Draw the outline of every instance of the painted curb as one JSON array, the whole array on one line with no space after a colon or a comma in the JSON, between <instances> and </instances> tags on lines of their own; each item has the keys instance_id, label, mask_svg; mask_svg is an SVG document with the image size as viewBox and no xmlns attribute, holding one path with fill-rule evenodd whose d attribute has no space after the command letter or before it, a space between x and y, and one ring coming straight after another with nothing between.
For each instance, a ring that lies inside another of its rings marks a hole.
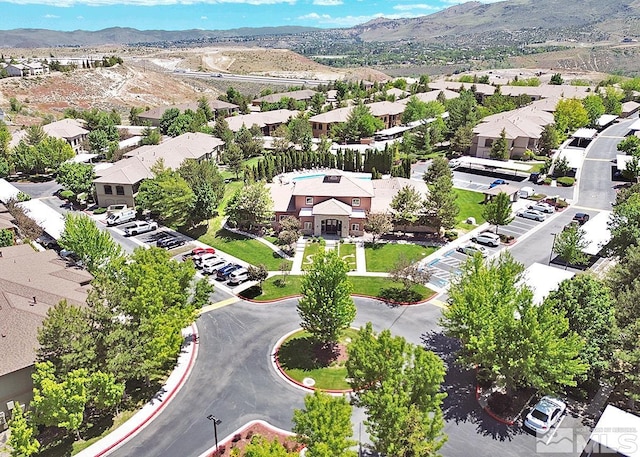
<instances>
[{"instance_id":1,"label":"painted curb","mask_svg":"<svg viewBox=\"0 0 640 457\"><path fill-rule=\"evenodd\" d=\"M490 417L499 422L506 425L513 426L516 421L507 420L499 416L491 410L488 406L484 407L481 406L479 401L481 389L480 385L476 383L476 400L481 407Z\"/></svg>"}]
</instances>

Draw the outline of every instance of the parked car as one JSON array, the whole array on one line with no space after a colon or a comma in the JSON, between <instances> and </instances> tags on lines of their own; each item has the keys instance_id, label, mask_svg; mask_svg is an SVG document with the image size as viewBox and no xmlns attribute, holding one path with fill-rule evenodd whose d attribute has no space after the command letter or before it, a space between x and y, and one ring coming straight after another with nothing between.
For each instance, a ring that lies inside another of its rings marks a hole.
<instances>
[{"instance_id":1,"label":"parked car","mask_svg":"<svg viewBox=\"0 0 640 457\"><path fill-rule=\"evenodd\" d=\"M500 244L500 238L497 234L489 232L483 232L471 238L471 240L476 243L483 244L495 247L498 247Z\"/></svg>"},{"instance_id":2,"label":"parked car","mask_svg":"<svg viewBox=\"0 0 640 457\"><path fill-rule=\"evenodd\" d=\"M248 280L248 270L245 268L240 268L230 274L228 284L231 285L237 285Z\"/></svg>"},{"instance_id":3,"label":"parked car","mask_svg":"<svg viewBox=\"0 0 640 457\"><path fill-rule=\"evenodd\" d=\"M242 268L242 266L238 264L233 263L229 263L222 268L218 269L216 276L216 280L224 281L228 279L231 274L232 273L237 270Z\"/></svg>"},{"instance_id":4,"label":"parked car","mask_svg":"<svg viewBox=\"0 0 640 457\"><path fill-rule=\"evenodd\" d=\"M566 410L566 404L562 401L550 396L544 396L531 410L526 416L524 423L524 425L538 434L546 434L560 419Z\"/></svg>"},{"instance_id":5,"label":"parked car","mask_svg":"<svg viewBox=\"0 0 640 457\"><path fill-rule=\"evenodd\" d=\"M545 213L554 213L555 211L555 207L547 203L541 202L537 202L535 203L527 206L528 209L531 209L539 211Z\"/></svg>"},{"instance_id":6,"label":"parked car","mask_svg":"<svg viewBox=\"0 0 640 457\"><path fill-rule=\"evenodd\" d=\"M157 222L153 221L135 221L132 225L125 227L124 230L126 236L133 236L144 233L157 230L158 226Z\"/></svg>"},{"instance_id":7,"label":"parked car","mask_svg":"<svg viewBox=\"0 0 640 457\"><path fill-rule=\"evenodd\" d=\"M493 181L489 186L490 189L500 185L505 185L509 184L508 182L502 179L497 179Z\"/></svg>"},{"instance_id":8,"label":"parked car","mask_svg":"<svg viewBox=\"0 0 640 457\"><path fill-rule=\"evenodd\" d=\"M194 263L197 269L198 268L203 268L206 263L210 262L219 257L217 254L211 253L204 253L194 258Z\"/></svg>"},{"instance_id":9,"label":"parked car","mask_svg":"<svg viewBox=\"0 0 640 457\"><path fill-rule=\"evenodd\" d=\"M536 184L540 184L545 182L546 176L547 175L539 172L534 172L530 174L529 179L531 181L535 183Z\"/></svg>"},{"instance_id":10,"label":"parked car","mask_svg":"<svg viewBox=\"0 0 640 457\"><path fill-rule=\"evenodd\" d=\"M132 221L136 219L136 210L132 209L125 209L114 213L107 217L106 222L108 226L112 226L121 224Z\"/></svg>"},{"instance_id":11,"label":"parked car","mask_svg":"<svg viewBox=\"0 0 640 457\"><path fill-rule=\"evenodd\" d=\"M106 213L107 217L111 215L112 214L122 211L128 208L126 204L116 204L114 205L108 205Z\"/></svg>"},{"instance_id":12,"label":"parked car","mask_svg":"<svg viewBox=\"0 0 640 457\"><path fill-rule=\"evenodd\" d=\"M521 217L538 221L544 221L546 217L545 214L539 211L532 209L525 209L527 210L522 210L517 212L516 215L520 217Z\"/></svg>"},{"instance_id":13,"label":"parked car","mask_svg":"<svg viewBox=\"0 0 640 457\"><path fill-rule=\"evenodd\" d=\"M461 166L462 162L461 159L460 159L455 158L448 161L448 166L453 169L457 168L457 167Z\"/></svg>"},{"instance_id":14,"label":"parked car","mask_svg":"<svg viewBox=\"0 0 640 457\"><path fill-rule=\"evenodd\" d=\"M182 256L182 260L188 260L190 259L194 261L194 263L203 255L208 253L213 254L216 252L214 248L208 247L204 248L200 247L197 247Z\"/></svg>"},{"instance_id":15,"label":"parked car","mask_svg":"<svg viewBox=\"0 0 640 457\"><path fill-rule=\"evenodd\" d=\"M469 256L473 256L477 253L481 254L483 258L487 257L488 253L486 248L482 246L476 246L472 244L457 247L457 251Z\"/></svg>"},{"instance_id":16,"label":"parked car","mask_svg":"<svg viewBox=\"0 0 640 457\"><path fill-rule=\"evenodd\" d=\"M178 237L167 237L169 238L164 238L159 240L156 242L156 246L159 247L167 249L167 250L172 249L176 247L184 245L187 241L183 239Z\"/></svg>"},{"instance_id":17,"label":"parked car","mask_svg":"<svg viewBox=\"0 0 640 457\"><path fill-rule=\"evenodd\" d=\"M589 214L580 212L579 212L574 215L573 220L578 222L579 225L582 225L587 222L590 218Z\"/></svg>"},{"instance_id":18,"label":"parked car","mask_svg":"<svg viewBox=\"0 0 640 457\"><path fill-rule=\"evenodd\" d=\"M218 257L218 258L215 259L209 262L204 265L202 270L204 275L205 274L210 275L216 273L220 268L224 267L227 263L224 259Z\"/></svg>"},{"instance_id":19,"label":"parked car","mask_svg":"<svg viewBox=\"0 0 640 457\"><path fill-rule=\"evenodd\" d=\"M518 192L518 197L527 199L531 197L536 193L534 188L530 187L522 187Z\"/></svg>"}]
</instances>

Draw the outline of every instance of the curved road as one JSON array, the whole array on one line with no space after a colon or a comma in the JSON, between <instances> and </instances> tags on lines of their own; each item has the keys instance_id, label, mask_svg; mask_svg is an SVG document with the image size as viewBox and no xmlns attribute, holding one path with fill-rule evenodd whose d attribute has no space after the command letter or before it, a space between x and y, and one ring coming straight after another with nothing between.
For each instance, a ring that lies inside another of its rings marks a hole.
<instances>
[{"instance_id":1,"label":"curved road","mask_svg":"<svg viewBox=\"0 0 640 457\"><path fill-rule=\"evenodd\" d=\"M129 441L109 455L116 456L197 456L214 445L212 423L205 417L211 413L223 421L218 427L219 440L253 419L261 419L281 428L290 429L293 409L303 407L304 392L288 384L277 375L270 362L273 347L283 335L299 327L299 320L296 309L296 300L287 300L279 303L258 305L246 302L239 302L203 315L198 320L200 348L197 361L188 380L172 401L155 420ZM357 298L358 315L353 325L360 326L371 320L377 331L390 327L394 334L402 335L409 341L419 344L426 333L436 329L441 309L431 305L422 305L410 307L390 307L376 300Z\"/></svg>"}]
</instances>

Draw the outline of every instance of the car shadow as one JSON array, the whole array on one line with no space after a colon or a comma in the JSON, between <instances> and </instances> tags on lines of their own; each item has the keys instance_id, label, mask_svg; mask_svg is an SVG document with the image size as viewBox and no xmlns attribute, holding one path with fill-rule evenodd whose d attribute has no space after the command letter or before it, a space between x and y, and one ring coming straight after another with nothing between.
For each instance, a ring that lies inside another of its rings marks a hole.
<instances>
[{"instance_id":1,"label":"car shadow","mask_svg":"<svg viewBox=\"0 0 640 457\"><path fill-rule=\"evenodd\" d=\"M476 425L477 433L490 437L498 441L509 441L515 436L523 433L522 428L517 425L512 426L499 422L487 414L480 406L476 398L476 381L475 370L462 367L456 362L456 355L460 347L458 340L448 337L441 332L432 331L422 335L421 340L425 349L433 352L441 358L445 364L447 370L442 388L447 395L442 404L443 418L448 422L462 423L468 422Z\"/></svg>"}]
</instances>

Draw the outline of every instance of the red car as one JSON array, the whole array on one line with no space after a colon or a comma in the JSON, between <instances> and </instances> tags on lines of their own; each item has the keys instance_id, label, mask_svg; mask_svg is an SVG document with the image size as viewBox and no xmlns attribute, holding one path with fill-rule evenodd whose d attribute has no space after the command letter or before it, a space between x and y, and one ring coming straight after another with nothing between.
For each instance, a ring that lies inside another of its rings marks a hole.
<instances>
[{"instance_id":1,"label":"red car","mask_svg":"<svg viewBox=\"0 0 640 457\"><path fill-rule=\"evenodd\" d=\"M182 260L186 260L190 259L194 261L200 257L205 254L215 254L215 249L210 247L204 248L200 247L196 247L198 248L195 248L190 252L183 255Z\"/></svg>"}]
</instances>

